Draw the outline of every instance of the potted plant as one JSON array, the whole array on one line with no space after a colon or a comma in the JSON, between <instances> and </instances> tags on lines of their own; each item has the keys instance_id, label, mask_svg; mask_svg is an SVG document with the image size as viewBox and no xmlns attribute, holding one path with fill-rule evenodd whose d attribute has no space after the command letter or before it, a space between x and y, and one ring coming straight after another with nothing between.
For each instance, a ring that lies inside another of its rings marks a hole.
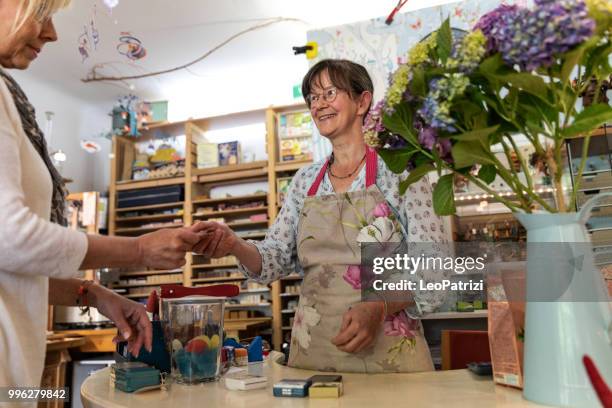
<instances>
[{"instance_id":1,"label":"potted plant","mask_svg":"<svg viewBox=\"0 0 612 408\"><path fill-rule=\"evenodd\" d=\"M409 51L406 62L393 73L384 99L376 104L364 122L365 143L375 148L393 172L407 174L400 184L400 193L431 171L438 171L439 178L433 192L434 211L443 216L456 213L453 185L456 178L466 179L509 208L526 228L530 244L543 242L569 245L576 257L580 251L575 244L588 243L589 239L583 224L592 204L585 205L581 213L576 212L576 193L585 165L590 134L612 118L612 108L598 92L612 73L611 63L612 3L605 0L536 0L531 8L505 4L482 16L471 31L461 34L452 29L449 20ZM592 347L606 369L605 376L612 379L612 349L606 339L612 316L609 309L595 301L607 297L601 277L589 252L560 301L537 302L538 285L558 279L560 271L549 269L528 250L524 396L529 399L548 404L583 406L594 402L580 358L585 348ZM567 198L563 188L565 165L564 151L566 139L585 135L585 145L574 189ZM537 193L528 162L546 173L551 181L554 201L548 201ZM512 192L514 198L501 194L490 186L497 177L501 178ZM531 146L533 157L526 157L517 145L517 134ZM588 107L580 106L580 96L589 89L596 90ZM577 298L574 285L588 289ZM496 148L506 157L506 164L493 152ZM572 335L572 342L561 339Z\"/></svg>"}]
</instances>

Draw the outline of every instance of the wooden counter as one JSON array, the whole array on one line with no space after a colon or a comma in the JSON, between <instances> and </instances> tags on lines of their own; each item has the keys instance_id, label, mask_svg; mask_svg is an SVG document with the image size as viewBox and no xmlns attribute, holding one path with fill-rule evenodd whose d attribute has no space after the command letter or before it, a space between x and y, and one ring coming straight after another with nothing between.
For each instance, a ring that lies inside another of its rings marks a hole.
<instances>
[{"instance_id":1,"label":"wooden counter","mask_svg":"<svg viewBox=\"0 0 612 408\"><path fill-rule=\"evenodd\" d=\"M245 391L230 391L225 388L222 381L192 386L173 384L168 392L156 390L137 394L129 394L116 390L109 385L109 369L104 369L90 376L82 385L81 394L84 406L88 408L109 407L145 407L150 408L165 407L198 407L267 408L271 406L279 406L284 408L303 407L317 408L340 407L354 408L411 407L534 407L539 405L523 400L520 390L495 385L489 377L478 377L466 370L453 370L437 372L402 374L343 374L345 395L338 399L280 398L272 396L272 385L284 378L305 379L317 372L288 368L272 362L266 362L265 372L268 377L268 386L264 389ZM279 358L280 353L274 353L275 358Z\"/></svg>"},{"instance_id":2,"label":"wooden counter","mask_svg":"<svg viewBox=\"0 0 612 408\"><path fill-rule=\"evenodd\" d=\"M72 330L65 330L56 332L66 335L73 336L83 336L85 339L84 343L79 347L79 351L84 352L98 352L103 353L114 352L116 347L112 340L117 335L117 328L108 328L106 329L94 329Z\"/></svg>"}]
</instances>

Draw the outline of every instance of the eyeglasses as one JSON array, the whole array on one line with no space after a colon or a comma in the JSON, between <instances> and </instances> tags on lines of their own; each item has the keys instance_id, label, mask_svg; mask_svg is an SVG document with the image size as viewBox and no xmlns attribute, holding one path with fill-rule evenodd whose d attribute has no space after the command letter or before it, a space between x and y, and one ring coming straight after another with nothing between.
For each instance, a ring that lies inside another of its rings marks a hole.
<instances>
[{"instance_id":1,"label":"eyeglasses","mask_svg":"<svg viewBox=\"0 0 612 408\"><path fill-rule=\"evenodd\" d=\"M323 99L328 103L332 103L336 99L338 92L338 88L333 87L326 90L320 94L316 94L310 93L312 94L307 95L307 100L310 107L312 107L315 103L319 103Z\"/></svg>"}]
</instances>

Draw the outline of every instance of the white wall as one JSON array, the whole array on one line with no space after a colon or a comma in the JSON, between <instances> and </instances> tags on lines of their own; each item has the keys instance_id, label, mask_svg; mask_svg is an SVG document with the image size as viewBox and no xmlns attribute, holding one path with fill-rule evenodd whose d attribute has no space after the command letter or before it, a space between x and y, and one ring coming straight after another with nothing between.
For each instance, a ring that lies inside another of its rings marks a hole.
<instances>
[{"instance_id":1,"label":"white wall","mask_svg":"<svg viewBox=\"0 0 612 408\"><path fill-rule=\"evenodd\" d=\"M103 192L106 188L102 173L109 172L108 155L108 146L106 153L102 152L92 155L80 148L80 139L94 140L100 144L107 141L95 136L110 128L110 119L107 114L111 107L110 103L101 103L97 105L77 98L63 91L52 84L46 83L23 71L10 71L10 73L21 86L36 110L36 115L39 126L44 132L46 123L45 112L50 111L54 112L53 123L53 130L50 143L54 149L61 149L66 153L67 159L61 169L62 176L75 181L68 185L69 190L74 192L95 190Z\"/></svg>"}]
</instances>

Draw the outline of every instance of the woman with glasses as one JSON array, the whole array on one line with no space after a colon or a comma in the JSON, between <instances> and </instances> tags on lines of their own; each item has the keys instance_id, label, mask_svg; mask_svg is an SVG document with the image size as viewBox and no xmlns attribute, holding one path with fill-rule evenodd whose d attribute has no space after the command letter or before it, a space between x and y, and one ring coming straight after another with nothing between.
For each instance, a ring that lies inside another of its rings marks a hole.
<instances>
[{"instance_id":1,"label":"woman with glasses","mask_svg":"<svg viewBox=\"0 0 612 408\"><path fill-rule=\"evenodd\" d=\"M345 60L323 60L312 67L303 79L302 91L320 134L330 140L334 151L326 161L301 168L293 178L283 208L264 240L260 242L242 240L224 224L209 222L205 223L212 233L209 239L202 241L193 249L211 257L219 257L231 254L238 258L242 270L250 278L266 284L296 271L304 275L299 304L294 317L289 362L290 366L319 370L353 372L403 372L433 370L432 360L417 317L422 313L432 311L444 301L439 292L409 294L404 302L388 302L382 297L377 301L362 301L361 293L359 240L363 240L361 225L369 224L377 237L387 241L442 242L444 233L441 221L433 212L430 187L426 178L412 185L403 196L398 190L400 176L392 173L374 151L365 144L362 126L372 104L373 84L364 66Z\"/></svg>"}]
</instances>

